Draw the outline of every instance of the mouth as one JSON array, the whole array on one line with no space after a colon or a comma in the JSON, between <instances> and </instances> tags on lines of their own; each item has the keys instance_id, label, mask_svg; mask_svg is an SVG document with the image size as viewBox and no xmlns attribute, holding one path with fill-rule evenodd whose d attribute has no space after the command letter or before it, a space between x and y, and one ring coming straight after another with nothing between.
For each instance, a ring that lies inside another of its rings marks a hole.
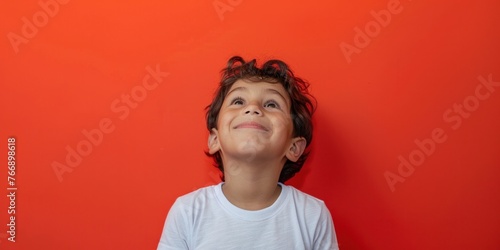
<instances>
[{"instance_id":1,"label":"mouth","mask_svg":"<svg viewBox=\"0 0 500 250\"><path fill-rule=\"evenodd\" d=\"M259 130L268 131L268 129L262 125L256 122L252 122L254 121L250 122L244 122L239 124L234 127L236 129L248 128L249 129L255 129Z\"/></svg>"}]
</instances>

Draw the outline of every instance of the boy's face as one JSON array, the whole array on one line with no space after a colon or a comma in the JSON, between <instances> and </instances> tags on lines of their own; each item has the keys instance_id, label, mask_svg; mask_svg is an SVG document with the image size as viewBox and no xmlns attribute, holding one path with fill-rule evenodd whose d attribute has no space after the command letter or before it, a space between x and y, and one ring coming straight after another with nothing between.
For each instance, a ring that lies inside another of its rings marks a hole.
<instances>
[{"instance_id":1,"label":"boy's face","mask_svg":"<svg viewBox=\"0 0 500 250\"><path fill-rule=\"evenodd\" d=\"M301 138L292 138L293 130L293 125L290 113L291 101L289 95L280 83L256 82L251 82L244 80L238 80L232 86L225 98L219 113L217 123L217 129L212 129L209 140L209 152L212 154L220 150L223 159L229 157L251 161L258 160L269 160L276 159L285 160L285 156L292 161L296 160L294 154L291 150L299 151L298 156L303 153L303 147L295 145L298 140L303 142L305 148L305 139Z\"/></svg>"}]
</instances>

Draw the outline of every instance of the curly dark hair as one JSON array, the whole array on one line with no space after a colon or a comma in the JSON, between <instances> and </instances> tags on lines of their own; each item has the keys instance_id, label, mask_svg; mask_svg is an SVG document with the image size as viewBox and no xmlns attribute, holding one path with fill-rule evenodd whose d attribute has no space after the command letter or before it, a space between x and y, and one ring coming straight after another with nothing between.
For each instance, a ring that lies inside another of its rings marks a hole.
<instances>
[{"instance_id":1,"label":"curly dark hair","mask_svg":"<svg viewBox=\"0 0 500 250\"><path fill-rule=\"evenodd\" d=\"M316 100L308 91L309 83L294 75L292 71L287 64L280 60L273 59L264 63L261 68L257 67L255 58L247 63L242 57L234 56L228 60L227 67L221 71L222 77L211 104L206 107L206 116L207 128L210 132L213 128L217 128L217 120L221 107L228 92L236 81L240 79L248 80L254 82L259 82L280 83L288 93L291 100L291 114L293 125L293 137L304 137L306 140L306 149L299 159L295 163L287 159L280 174L279 181L283 183L288 180L300 171L309 153L307 147L311 142L313 133L312 116L316 108ZM220 151L210 155L207 151L206 154L214 159L215 166L222 172L221 178L224 182L224 169Z\"/></svg>"}]
</instances>

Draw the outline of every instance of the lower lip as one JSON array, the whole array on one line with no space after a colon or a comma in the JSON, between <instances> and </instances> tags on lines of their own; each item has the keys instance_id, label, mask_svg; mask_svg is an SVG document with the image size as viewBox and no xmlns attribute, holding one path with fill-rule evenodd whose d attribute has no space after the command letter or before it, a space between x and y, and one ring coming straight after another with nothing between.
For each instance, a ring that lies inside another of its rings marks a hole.
<instances>
[{"instance_id":1,"label":"lower lip","mask_svg":"<svg viewBox=\"0 0 500 250\"><path fill-rule=\"evenodd\" d=\"M265 131L265 129L260 126L256 125L241 125L236 128L245 128L256 129Z\"/></svg>"}]
</instances>

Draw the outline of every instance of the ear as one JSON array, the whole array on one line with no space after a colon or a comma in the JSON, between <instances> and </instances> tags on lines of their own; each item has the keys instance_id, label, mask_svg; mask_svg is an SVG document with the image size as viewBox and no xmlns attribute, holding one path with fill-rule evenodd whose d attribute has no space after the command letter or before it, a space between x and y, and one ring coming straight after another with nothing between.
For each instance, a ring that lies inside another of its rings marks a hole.
<instances>
[{"instance_id":1,"label":"ear","mask_svg":"<svg viewBox=\"0 0 500 250\"><path fill-rule=\"evenodd\" d=\"M307 142L305 138L301 137L297 137L292 139L292 142L290 146L286 152L286 156L290 161L295 162L298 160L303 153L306 147Z\"/></svg>"},{"instance_id":2,"label":"ear","mask_svg":"<svg viewBox=\"0 0 500 250\"><path fill-rule=\"evenodd\" d=\"M220 150L220 144L218 138L218 133L217 129L213 128L210 132L208 139L208 149L210 154L214 154Z\"/></svg>"}]
</instances>

